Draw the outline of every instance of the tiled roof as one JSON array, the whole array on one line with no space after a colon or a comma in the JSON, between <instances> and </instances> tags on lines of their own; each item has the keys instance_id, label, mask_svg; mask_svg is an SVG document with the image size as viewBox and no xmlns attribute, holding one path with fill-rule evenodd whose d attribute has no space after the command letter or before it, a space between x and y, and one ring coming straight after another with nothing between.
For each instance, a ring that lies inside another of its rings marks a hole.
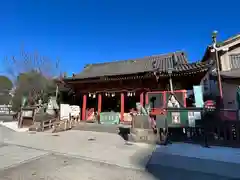
<instances>
[{"instance_id":1,"label":"tiled roof","mask_svg":"<svg viewBox=\"0 0 240 180\"><path fill-rule=\"evenodd\" d=\"M209 61L205 62L199 62L184 64L177 65L174 69L175 72L183 72L183 71L187 72L191 71L196 72L200 70L205 70L209 68L213 65L213 61Z\"/></svg>"},{"instance_id":2,"label":"tiled roof","mask_svg":"<svg viewBox=\"0 0 240 180\"><path fill-rule=\"evenodd\" d=\"M183 64L187 64L187 60L184 52L174 52L176 53L171 53L159 55L150 56L136 59L132 59L128 60L111 62L107 63L92 64L85 67L83 71L79 74L76 75L72 78L77 79L82 79L99 77L106 76L126 75L153 71L153 64L155 61L155 65L160 71L167 72L168 68L173 68L178 65Z\"/></svg>"},{"instance_id":3,"label":"tiled roof","mask_svg":"<svg viewBox=\"0 0 240 180\"><path fill-rule=\"evenodd\" d=\"M226 40L222 41L223 42L218 42L217 45L219 47L221 47L231 43L235 41L240 39L240 34L238 34L236 35L231 37Z\"/></svg>"}]
</instances>

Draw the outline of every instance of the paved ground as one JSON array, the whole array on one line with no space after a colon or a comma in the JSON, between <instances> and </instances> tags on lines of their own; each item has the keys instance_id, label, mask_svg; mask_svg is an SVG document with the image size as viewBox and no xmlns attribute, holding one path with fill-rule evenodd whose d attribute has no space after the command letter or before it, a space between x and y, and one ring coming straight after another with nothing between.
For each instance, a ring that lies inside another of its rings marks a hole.
<instances>
[{"instance_id":1,"label":"paved ground","mask_svg":"<svg viewBox=\"0 0 240 180\"><path fill-rule=\"evenodd\" d=\"M147 179L152 180L156 179L150 173L146 173L142 171L126 168L118 167L120 166L110 165L105 163L97 162L86 160L79 158L75 158L61 155L47 154L47 155L40 157L37 159L26 162L25 163L5 170L0 172L0 180L7 180L11 179L18 180L16 179L32 180L48 179L57 180L88 180L92 179L115 180L129 179L130 180Z\"/></svg>"},{"instance_id":2,"label":"paved ground","mask_svg":"<svg viewBox=\"0 0 240 180\"><path fill-rule=\"evenodd\" d=\"M0 133L2 138L0 140L0 180L15 180L19 179L28 180L75 180L115 180L120 179L135 180L176 180L180 179L189 180L195 179L214 180L231 180L240 178L240 159L236 150L211 148L210 150L191 145L175 144L165 147L158 146L154 151L153 146L138 144L127 145L119 136L114 134L91 132L72 131L64 132L53 135L49 133L41 133L33 134L13 132L0 126ZM215 156L211 155L214 151L218 153ZM153 150L154 152L149 160L149 158ZM218 155L222 157L217 159Z\"/></svg>"},{"instance_id":3,"label":"paved ground","mask_svg":"<svg viewBox=\"0 0 240 180\"><path fill-rule=\"evenodd\" d=\"M0 114L0 121L9 122L13 121L13 116L11 115L6 115Z\"/></svg>"}]
</instances>

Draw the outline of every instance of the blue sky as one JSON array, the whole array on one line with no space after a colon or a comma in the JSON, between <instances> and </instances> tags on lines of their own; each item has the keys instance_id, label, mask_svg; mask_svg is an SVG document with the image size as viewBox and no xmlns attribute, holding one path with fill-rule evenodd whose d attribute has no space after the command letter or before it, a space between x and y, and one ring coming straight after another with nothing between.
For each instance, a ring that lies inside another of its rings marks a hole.
<instances>
[{"instance_id":1,"label":"blue sky","mask_svg":"<svg viewBox=\"0 0 240 180\"><path fill-rule=\"evenodd\" d=\"M225 39L240 32L240 12L239 10L240 2L230 0L222 2L215 0L210 1L202 0L197 1L173 0L162 1L160 0L9 0L0 2L0 61L6 56L18 55L23 44L27 51L32 51L36 50L42 55L53 58L60 57L61 70L70 73L76 73L82 70L84 64L141 57L151 55L183 50L187 52L190 61L200 60L204 52L206 47L211 41L211 33L214 29L219 31L219 40ZM0 73L4 73L4 66L0 66Z\"/></svg>"}]
</instances>

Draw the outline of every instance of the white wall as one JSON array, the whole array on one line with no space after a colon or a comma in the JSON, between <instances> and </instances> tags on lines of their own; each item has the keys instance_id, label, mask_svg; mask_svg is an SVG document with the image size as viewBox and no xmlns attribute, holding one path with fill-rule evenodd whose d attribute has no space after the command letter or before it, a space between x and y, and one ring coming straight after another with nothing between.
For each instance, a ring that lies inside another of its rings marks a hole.
<instances>
[{"instance_id":1,"label":"white wall","mask_svg":"<svg viewBox=\"0 0 240 180\"><path fill-rule=\"evenodd\" d=\"M221 65L222 71L227 71L231 70L231 65L229 56L233 54L238 54L240 53L240 49L239 44L238 46L235 42L235 46L236 45L234 49L226 51L220 58L221 62ZM240 44L240 40L238 43Z\"/></svg>"}]
</instances>

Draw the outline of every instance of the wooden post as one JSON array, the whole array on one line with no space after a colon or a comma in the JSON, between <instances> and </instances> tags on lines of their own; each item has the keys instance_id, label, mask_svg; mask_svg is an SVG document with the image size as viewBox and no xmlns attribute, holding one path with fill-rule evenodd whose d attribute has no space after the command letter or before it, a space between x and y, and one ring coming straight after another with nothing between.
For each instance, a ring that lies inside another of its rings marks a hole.
<instances>
[{"instance_id":1,"label":"wooden post","mask_svg":"<svg viewBox=\"0 0 240 180\"><path fill-rule=\"evenodd\" d=\"M98 94L98 120L100 123L100 116L102 105L102 95L100 94Z\"/></svg>"},{"instance_id":2,"label":"wooden post","mask_svg":"<svg viewBox=\"0 0 240 180\"><path fill-rule=\"evenodd\" d=\"M121 96L121 108L120 121L123 122L124 120L124 94L122 91Z\"/></svg>"},{"instance_id":3,"label":"wooden post","mask_svg":"<svg viewBox=\"0 0 240 180\"><path fill-rule=\"evenodd\" d=\"M143 107L144 105L144 94L145 93L141 92L140 97L140 103Z\"/></svg>"},{"instance_id":4,"label":"wooden post","mask_svg":"<svg viewBox=\"0 0 240 180\"><path fill-rule=\"evenodd\" d=\"M82 112L82 120L86 120L86 108L87 100L87 96L85 93L83 96Z\"/></svg>"}]
</instances>

